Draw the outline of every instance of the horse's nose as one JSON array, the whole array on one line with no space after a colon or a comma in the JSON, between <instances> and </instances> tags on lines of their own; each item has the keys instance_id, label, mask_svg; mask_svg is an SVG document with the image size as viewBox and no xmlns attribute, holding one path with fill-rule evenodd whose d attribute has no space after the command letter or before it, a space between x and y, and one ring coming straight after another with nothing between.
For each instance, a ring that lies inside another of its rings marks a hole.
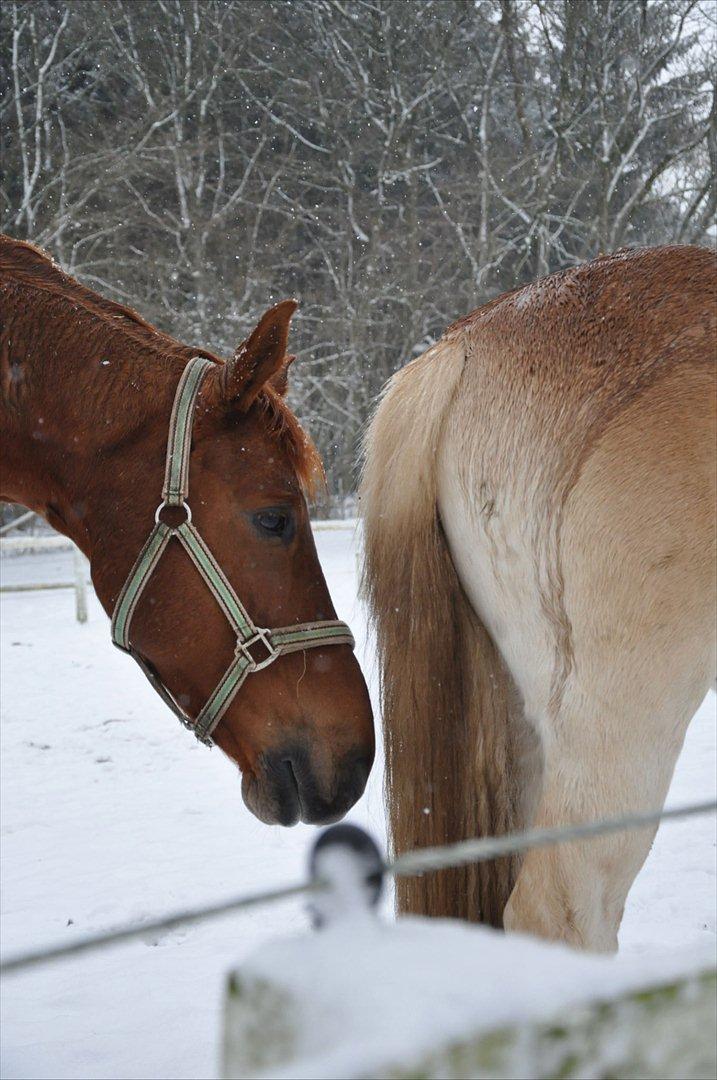
<instances>
[{"instance_id":1,"label":"horse's nose","mask_svg":"<svg viewBox=\"0 0 717 1080\"><path fill-rule=\"evenodd\" d=\"M265 757L264 776L273 793L267 792L275 807L275 821L290 826L300 819L309 824L329 824L338 820L348 811L363 793L373 760L373 754L362 749L355 749L347 754L328 771L314 767L310 754L303 746L271 751Z\"/></svg>"}]
</instances>

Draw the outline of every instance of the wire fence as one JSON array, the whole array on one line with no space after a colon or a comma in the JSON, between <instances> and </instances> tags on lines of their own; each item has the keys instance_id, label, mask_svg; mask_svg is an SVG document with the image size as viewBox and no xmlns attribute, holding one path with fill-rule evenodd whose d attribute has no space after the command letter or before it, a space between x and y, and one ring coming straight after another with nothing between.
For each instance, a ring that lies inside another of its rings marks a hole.
<instances>
[{"instance_id":1,"label":"wire fence","mask_svg":"<svg viewBox=\"0 0 717 1080\"><path fill-rule=\"evenodd\" d=\"M383 874L395 877L415 876L477 862L487 861L530 850L570 842L593 839L621 831L654 827L665 821L688 818L717 811L717 801L705 801L677 808L649 811L565 826L526 830L497 837L475 838L448 845L411 851L383 863ZM228 914L284 900L330 890L331 884L317 877L305 882L234 898L214 904L172 913L153 920L137 922L78 939L73 942L31 950L0 962L0 974L5 975L159 933L221 917ZM1 592L51 588L77 587L84 576L76 565L75 582L1 587ZM312 528L317 531L356 529L355 520L312 521ZM74 548L69 540L53 537L30 538L29 545L34 550L62 545ZM0 528L1 537L35 516L30 512ZM86 621L86 602L78 602L78 620ZM1 547L13 548L17 542L4 538Z\"/></svg>"},{"instance_id":2,"label":"wire fence","mask_svg":"<svg viewBox=\"0 0 717 1080\"><path fill-rule=\"evenodd\" d=\"M616 832L652 827L664 821L690 817L717 811L717 801L705 801L681 807L631 814L573 825L523 831L502 836L468 840L445 846L415 850L400 856L386 868L393 876L413 876L427 872L461 866L471 862L485 861L529 850L577 840L593 839Z\"/></svg>"},{"instance_id":3,"label":"wire fence","mask_svg":"<svg viewBox=\"0 0 717 1080\"><path fill-rule=\"evenodd\" d=\"M632 814L554 828L531 829L502 836L472 839L445 846L413 850L383 864L383 873L394 877L415 876L477 862L487 861L533 849L582 840L589 840L621 831L654 827L664 822L717 812L717 800L694 803L680 807ZM25 952L0 963L0 974L4 975L29 969L56 960L72 957L150 935L217 918L232 913L279 901L329 890L332 885L319 877L302 883L234 898L215 904L173 913L160 918L119 927L65 944Z\"/></svg>"}]
</instances>

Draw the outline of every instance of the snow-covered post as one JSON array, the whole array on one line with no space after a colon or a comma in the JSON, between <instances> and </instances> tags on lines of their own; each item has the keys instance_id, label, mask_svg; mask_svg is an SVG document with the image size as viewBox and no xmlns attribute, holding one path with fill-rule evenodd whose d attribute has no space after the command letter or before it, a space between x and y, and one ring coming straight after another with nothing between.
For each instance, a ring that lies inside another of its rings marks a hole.
<instances>
[{"instance_id":1,"label":"snow-covered post","mask_svg":"<svg viewBox=\"0 0 717 1080\"><path fill-rule=\"evenodd\" d=\"M371 837L361 829L347 823L325 829L312 847L309 862L310 880L316 888L310 895L308 910L314 928L322 933L344 926L354 926L373 921L383 885L383 859L380 851ZM225 1001L225 1013L223 1077L254 1077L262 1070L270 1069L290 1060L295 1053L301 1036L301 1022L296 1010L296 1002L272 981L234 971L229 975Z\"/></svg>"},{"instance_id":2,"label":"snow-covered post","mask_svg":"<svg viewBox=\"0 0 717 1080\"><path fill-rule=\"evenodd\" d=\"M226 994L222 1076L227 1080L254 1077L475 1078L479 1080L567 1077L701 1078L715 1075L717 1052L714 957L712 950L680 956L673 953L607 958L578 953L560 945L454 921L405 918L388 925L373 915L381 884L381 858L371 840L353 826L340 826L322 835L311 856L312 878L329 889L311 894L311 915L318 932L265 944L229 976Z\"/></svg>"}]
</instances>

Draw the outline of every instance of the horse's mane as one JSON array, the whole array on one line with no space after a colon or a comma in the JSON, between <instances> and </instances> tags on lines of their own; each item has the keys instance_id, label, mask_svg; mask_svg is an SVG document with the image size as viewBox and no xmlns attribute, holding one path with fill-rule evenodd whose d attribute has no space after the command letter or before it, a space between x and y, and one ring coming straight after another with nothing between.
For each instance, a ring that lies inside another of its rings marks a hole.
<instances>
[{"instance_id":1,"label":"horse's mane","mask_svg":"<svg viewBox=\"0 0 717 1080\"><path fill-rule=\"evenodd\" d=\"M112 329L120 329L138 343L186 361L192 356L203 356L220 365L225 361L205 349L183 345L169 335L154 327L131 308L107 298L84 285L68 274L47 254L35 245L0 234L0 274L8 274L29 287L45 291L80 305L93 316L112 321ZM267 386L259 395L257 403L264 413L268 430L286 450L306 494L311 498L324 483L323 467L318 452L296 417L280 395Z\"/></svg>"},{"instance_id":2,"label":"horse's mane","mask_svg":"<svg viewBox=\"0 0 717 1080\"><path fill-rule=\"evenodd\" d=\"M78 302L89 311L100 316L120 317L129 321L133 329L143 331L145 338L151 338L152 344L156 345L158 339L166 342L173 352L182 347L173 339L155 328L132 309L109 299L85 286L65 272L50 256L31 243L0 235L0 271L11 274L28 285ZM200 354L216 360L211 354L200 350Z\"/></svg>"}]
</instances>

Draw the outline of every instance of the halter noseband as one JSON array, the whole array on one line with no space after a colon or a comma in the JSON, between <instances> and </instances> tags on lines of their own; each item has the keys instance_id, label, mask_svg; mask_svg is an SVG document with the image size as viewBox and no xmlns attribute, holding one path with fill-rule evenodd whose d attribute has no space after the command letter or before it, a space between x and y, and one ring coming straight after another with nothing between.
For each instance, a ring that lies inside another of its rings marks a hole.
<instances>
[{"instance_id":1,"label":"halter noseband","mask_svg":"<svg viewBox=\"0 0 717 1080\"><path fill-rule=\"evenodd\" d=\"M339 620L320 621L273 629L258 628L252 621L225 575L192 522L191 510L187 502L189 463L194 408L202 380L215 363L205 358L193 357L184 370L177 388L170 421L162 501L155 514L155 525L126 580L115 606L111 630L113 643L136 660L155 689L184 725L205 745L212 745L212 734L248 675L267 667L282 655L310 648L355 643L349 627ZM174 538L182 544L236 633L237 642L233 660L196 719L192 719L179 704L152 668L131 645L129 635L131 622L144 589L168 544ZM164 507L180 507L185 511L186 519L177 526L169 526L160 519Z\"/></svg>"}]
</instances>

